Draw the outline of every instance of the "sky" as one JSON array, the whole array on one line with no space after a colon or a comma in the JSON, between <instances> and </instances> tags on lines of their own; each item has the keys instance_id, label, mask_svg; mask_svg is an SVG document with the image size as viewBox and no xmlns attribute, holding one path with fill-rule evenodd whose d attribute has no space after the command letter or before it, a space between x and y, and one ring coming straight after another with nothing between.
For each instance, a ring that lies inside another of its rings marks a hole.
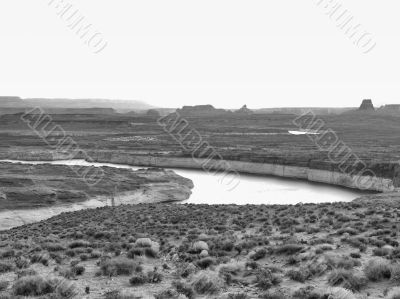
<instances>
[{"instance_id":1,"label":"sky","mask_svg":"<svg viewBox=\"0 0 400 299\"><path fill-rule=\"evenodd\" d=\"M94 0L69 1L55 0L1 0L0 5L0 95L17 95L22 97L67 98L100 98L140 100L159 107L179 107L185 105L209 104L223 108L239 108L246 103L249 108L276 107L358 107L363 99L371 98L376 106L391 103L400 103L400 19L398 15L400 4L399 0L348 0L337 3L364 33L363 40L355 40L339 27L331 10L319 2L328 0L169 0L122 0L116 1ZM91 25L86 36L80 37L72 25L79 15L83 17L82 24ZM377 44L365 54L367 41L369 45ZM63 16L60 12L69 5Z\"/></svg>"}]
</instances>

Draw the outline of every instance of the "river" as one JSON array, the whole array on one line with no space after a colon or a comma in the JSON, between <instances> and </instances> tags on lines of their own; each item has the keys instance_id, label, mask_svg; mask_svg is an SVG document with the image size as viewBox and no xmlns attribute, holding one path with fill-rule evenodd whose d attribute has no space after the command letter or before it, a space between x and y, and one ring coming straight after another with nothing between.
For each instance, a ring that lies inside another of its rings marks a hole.
<instances>
[{"instance_id":1,"label":"river","mask_svg":"<svg viewBox=\"0 0 400 299\"><path fill-rule=\"evenodd\" d=\"M309 203L335 202L342 201L347 202L352 200L365 194L366 193L359 190L350 189L298 180L267 176L261 176L241 174L240 179L240 183L232 190L228 189L218 181L218 177L200 170L193 170L170 168L178 174L192 180L194 184L194 188L189 199L180 203L205 204L236 204L240 205L249 204L286 204ZM108 203L97 199L92 199L86 202L47 208L41 208L33 210L17 210L0 212L0 229L6 229L28 222L40 221L65 211L71 211L88 208L93 208L103 206ZM6 162L32 164L44 164L42 163L69 165L94 166L105 166L121 168L127 168L135 170L144 167L136 167L128 165L105 163L88 162L84 160L35 161L0 160L0 162Z\"/></svg>"}]
</instances>

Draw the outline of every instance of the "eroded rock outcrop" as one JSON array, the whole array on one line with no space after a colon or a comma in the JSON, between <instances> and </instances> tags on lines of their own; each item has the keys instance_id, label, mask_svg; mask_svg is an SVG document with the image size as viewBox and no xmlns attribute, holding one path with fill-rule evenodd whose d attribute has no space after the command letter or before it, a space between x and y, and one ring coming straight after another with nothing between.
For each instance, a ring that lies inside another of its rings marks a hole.
<instances>
[{"instance_id":1,"label":"eroded rock outcrop","mask_svg":"<svg viewBox=\"0 0 400 299\"><path fill-rule=\"evenodd\" d=\"M374 104L373 106L372 100L368 99L364 99L362 103L360 107L359 106L359 111L375 111Z\"/></svg>"}]
</instances>

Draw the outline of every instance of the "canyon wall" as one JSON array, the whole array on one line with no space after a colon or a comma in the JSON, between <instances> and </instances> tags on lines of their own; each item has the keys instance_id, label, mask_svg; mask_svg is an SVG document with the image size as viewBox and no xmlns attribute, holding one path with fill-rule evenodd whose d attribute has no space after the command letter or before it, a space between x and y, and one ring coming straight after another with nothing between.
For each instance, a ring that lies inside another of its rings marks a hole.
<instances>
[{"instance_id":1,"label":"canyon wall","mask_svg":"<svg viewBox=\"0 0 400 299\"><path fill-rule=\"evenodd\" d=\"M388 178L376 177L367 177L353 176L343 173L333 171L313 169L308 167L290 166L264 163L260 163L237 161L227 161L230 168L240 173L267 175L307 180L313 182L323 183L351 188L383 192L391 192L396 190L392 180ZM92 152L91 157L97 162L102 162L150 167L188 168L191 169L202 169L202 167L207 161L204 159L198 159L175 157L170 157L143 155L135 155L122 153L104 152ZM217 166L221 169L221 163Z\"/></svg>"},{"instance_id":2,"label":"canyon wall","mask_svg":"<svg viewBox=\"0 0 400 299\"><path fill-rule=\"evenodd\" d=\"M400 190L390 177L367 177L353 176L340 172L329 170L311 168L306 166L298 166L238 161L231 161L230 159L226 165L230 168L240 173L254 174L259 175L268 175L306 180L313 182L323 183L357 189L384 192L400 191ZM123 164L135 166L198 169L202 169L202 165L206 162L204 159L194 159L187 157L182 157L160 156L129 153L114 151L90 151L87 155L97 162ZM48 151L27 151L23 153L17 152L10 152L6 154L0 153L0 159L31 160L59 160L68 159L68 156ZM84 159L84 156L76 156L77 159ZM224 164L219 164L219 169L223 168Z\"/></svg>"}]
</instances>

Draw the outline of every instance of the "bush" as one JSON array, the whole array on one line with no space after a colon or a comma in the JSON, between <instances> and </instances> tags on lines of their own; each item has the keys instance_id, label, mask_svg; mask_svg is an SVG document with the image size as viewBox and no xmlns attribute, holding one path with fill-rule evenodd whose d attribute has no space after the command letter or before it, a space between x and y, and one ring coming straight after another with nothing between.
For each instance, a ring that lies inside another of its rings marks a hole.
<instances>
[{"instance_id":1,"label":"bush","mask_svg":"<svg viewBox=\"0 0 400 299\"><path fill-rule=\"evenodd\" d=\"M192 286L193 288L198 294L203 295L212 295L218 293L221 289L223 284L222 283L221 279L217 276L215 272L209 271L203 271L199 273L193 278Z\"/></svg>"},{"instance_id":2,"label":"bush","mask_svg":"<svg viewBox=\"0 0 400 299\"><path fill-rule=\"evenodd\" d=\"M282 245L275 248L275 253L277 254L281 254L292 255L300 252L305 248L301 245L297 244L284 244L286 245Z\"/></svg>"},{"instance_id":3,"label":"bush","mask_svg":"<svg viewBox=\"0 0 400 299\"><path fill-rule=\"evenodd\" d=\"M274 274L268 269L261 269L256 275L256 286L261 289L263 290L267 290L271 288L272 286L277 285L282 281Z\"/></svg>"},{"instance_id":4,"label":"bush","mask_svg":"<svg viewBox=\"0 0 400 299\"><path fill-rule=\"evenodd\" d=\"M144 253L146 257L155 258L157 258L158 254L158 250L157 249L152 247L149 247L144 249Z\"/></svg>"},{"instance_id":5,"label":"bush","mask_svg":"<svg viewBox=\"0 0 400 299\"><path fill-rule=\"evenodd\" d=\"M356 299L355 295L350 291L340 287L333 287L335 288L331 288L323 294L322 298L337 299Z\"/></svg>"},{"instance_id":6,"label":"bush","mask_svg":"<svg viewBox=\"0 0 400 299\"><path fill-rule=\"evenodd\" d=\"M43 278L40 276L29 276L18 279L13 287L13 294L21 296L40 296L52 293L55 291L55 285L54 281L47 279Z\"/></svg>"},{"instance_id":7,"label":"bush","mask_svg":"<svg viewBox=\"0 0 400 299\"><path fill-rule=\"evenodd\" d=\"M265 257L267 253L268 252L264 249L259 249L261 250L258 250L253 254L249 257L253 260L256 261L261 259Z\"/></svg>"},{"instance_id":8,"label":"bush","mask_svg":"<svg viewBox=\"0 0 400 299\"><path fill-rule=\"evenodd\" d=\"M147 281L150 283L159 283L161 282L163 278L162 274L155 270L147 273Z\"/></svg>"},{"instance_id":9,"label":"bush","mask_svg":"<svg viewBox=\"0 0 400 299\"><path fill-rule=\"evenodd\" d=\"M370 281L375 281L373 282L379 281L385 279L389 279L391 275L391 269L389 264L388 261L381 259L377 259L373 260L370 260L364 268L363 270L365 275Z\"/></svg>"},{"instance_id":10,"label":"bush","mask_svg":"<svg viewBox=\"0 0 400 299\"><path fill-rule=\"evenodd\" d=\"M82 240L76 240L78 241L74 241L69 244L68 247L71 249L82 247L90 247L90 243L86 241Z\"/></svg>"},{"instance_id":11,"label":"bush","mask_svg":"<svg viewBox=\"0 0 400 299\"><path fill-rule=\"evenodd\" d=\"M298 270L289 270L286 275L291 279L298 282L304 283L311 275L307 269L302 269Z\"/></svg>"},{"instance_id":12,"label":"bush","mask_svg":"<svg viewBox=\"0 0 400 299\"><path fill-rule=\"evenodd\" d=\"M211 266L212 265L216 264L216 263L215 259L214 259L210 257L207 257L202 259L196 262L198 263L196 263L200 268L205 269Z\"/></svg>"},{"instance_id":13,"label":"bush","mask_svg":"<svg viewBox=\"0 0 400 299\"><path fill-rule=\"evenodd\" d=\"M349 270L342 269L339 269L332 271L328 278L328 281L331 286L340 286L346 289L353 291L360 291L367 283L367 282L366 278L356 275L351 271Z\"/></svg>"},{"instance_id":14,"label":"bush","mask_svg":"<svg viewBox=\"0 0 400 299\"><path fill-rule=\"evenodd\" d=\"M80 265L75 265L77 266L73 266L71 269L72 273L77 276L82 275L85 271L85 267Z\"/></svg>"},{"instance_id":15,"label":"bush","mask_svg":"<svg viewBox=\"0 0 400 299\"><path fill-rule=\"evenodd\" d=\"M56 294L59 296L56 298L64 298L68 299L72 298L77 295L76 286L72 283L68 281L64 280L65 281L59 282L57 283Z\"/></svg>"},{"instance_id":16,"label":"bush","mask_svg":"<svg viewBox=\"0 0 400 299\"><path fill-rule=\"evenodd\" d=\"M0 273L4 273L12 271L14 267L13 266L11 263L5 262L0 262Z\"/></svg>"},{"instance_id":17,"label":"bush","mask_svg":"<svg viewBox=\"0 0 400 299\"><path fill-rule=\"evenodd\" d=\"M173 282L173 285L178 293L181 294L182 294L188 298L189 299L194 299L195 297L195 293L192 287L180 281L176 282Z\"/></svg>"},{"instance_id":18,"label":"bush","mask_svg":"<svg viewBox=\"0 0 400 299\"><path fill-rule=\"evenodd\" d=\"M131 277L129 281L132 286L136 286L141 285L147 283L147 277L143 274L139 274Z\"/></svg>"},{"instance_id":19,"label":"bush","mask_svg":"<svg viewBox=\"0 0 400 299\"><path fill-rule=\"evenodd\" d=\"M5 281L0 281L0 292L1 292L7 289L9 285L9 282Z\"/></svg>"},{"instance_id":20,"label":"bush","mask_svg":"<svg viewBox=\"0 0 400 299\"><path fill-rule=\"evenodd\" d=\"M105 261L101 264L100 268L102 275L108 276L127 275L131 275L134 271L138 269L138 265L136 263L129 259L125 258L113 258L115 259L110 259Z\"/></svg>"},{"instance_id":21,"label":"bush","mask_svg":"<svg viewBox=\"0 0 400 299\"><path fill-rule=\"evenodd\" d=\"M395 264L391 266L391 281L397 284L400 284L400 264Z\"/></svg>"}]
</instances>

